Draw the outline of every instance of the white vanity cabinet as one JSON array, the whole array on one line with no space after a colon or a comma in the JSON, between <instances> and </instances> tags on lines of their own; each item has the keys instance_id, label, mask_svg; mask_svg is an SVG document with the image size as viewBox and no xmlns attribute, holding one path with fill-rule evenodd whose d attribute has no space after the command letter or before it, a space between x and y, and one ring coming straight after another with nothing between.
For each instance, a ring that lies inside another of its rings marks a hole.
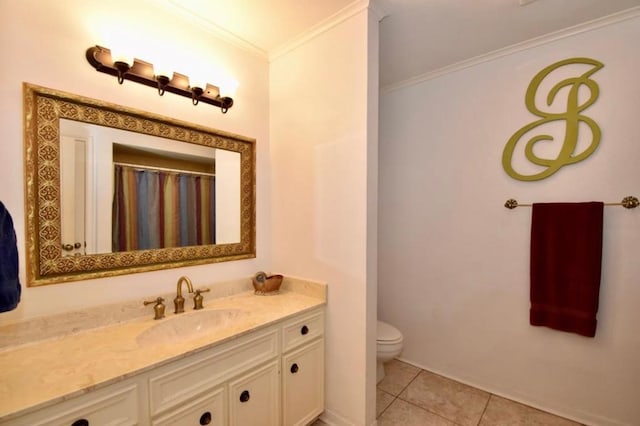
<instances>
[{"instance_id":1,"label":"white vanity cabinet","mask_svg":"<svg viewBox=\"0 0 640 426\"><path fill-rule=\"evenodd\" d=\"M3 424L14 426L130 426L146 424L147 422L144 400L144 387L140 380L131 379L70 399Z\"/></svg>"},{"instance_id":2,"label":"white vanity cabinet","mask_svg":"<svg viewBox=\"0 0 640 426\"><path fill-rule=\"evenodd\" d=\"M251 333L203 352L159 368L150 373L149 382L150 413L153 425L207 425L254 426L307 425L321 414L324 409L324 307L291 318L262 330ZM215 406L213 394L219 395L218 401L226 401Z\"/></svg>"},{"instance_id":3,"label":"white vanity cabinet","mask_svg":"<svg viewBox=\"0 0 640 426\"><path fill-rule=\"evenodd\" d=\"M155 369L149 373L149 410L153 425L171 425L175 424L196 425L221 425L236 424L277 425L279 420L280 388L278 384L279 371L277 367L269 370L268 374L263 372L266 366L274 365L280 357L279 344L280 331L278 326L272 326L264 330L254 332L196 354ZM246 407L251 407L260 421L253 423L234 423L238 411L236 406L242 404L243 419L248 416ZM276 423L268 423L262 419L265 415L275 417ZM240 402L241 395L245 390L249 396L245 403ZM269 374L275 377L275 385L269 386ZM202 404L191 403L202 399ZM187 417L196 421L187 422ZM211 401L207 406L206 399Z\"/></svg>"},{"instance_id":4,"label":"white vanity cabinet","mask_svg":"<svg viewBox=\"0 0 640 426\"><path fill-rule=\"evenodd\" d=\"M257 426L306 425L320 415L324 408L324 306L308 312L297 315L255 331L248 332L207 349L194 351L190 354L116 383L54 405L2 424L17 426L55 425L64 426L131 426L135 425L176 426L212 425L217 426Z\"/></svg>"},{"instance_id":5,"label":"white vanity cabinet","mask_svg":"<svg viewBox=\"0 0 640 426\"><path fill-rule=\"evenodd\" d=\"M324 409L324 311L315 311L302 316L294 318L284 323L282 328L283 334L282 348L283 354L281 359L282 383L283 425L287 426L298 425L302 426L308 424L320 415Z\"/></svg>"},{"instance_id":6,"label":"white vanity cabinet","mask_svg":"<svg viewBox=\"0 0 640 426\"><path fill-rule=\"evenodd\" d=\"M204 351L155 369L148 374L149 395L149 411L153 421L166 413L175 411L192 401L210 393L219 387L223 387L224 393L228 394L228 382L236 377L247 373L267 362L276 360L279 355L278 341L279 331L277 327L273 326L264 330L254 332ZM227 418L225 405L225 413L213 413L212 416L218 418L222 417Z\"/></svg>"}]
</instances>

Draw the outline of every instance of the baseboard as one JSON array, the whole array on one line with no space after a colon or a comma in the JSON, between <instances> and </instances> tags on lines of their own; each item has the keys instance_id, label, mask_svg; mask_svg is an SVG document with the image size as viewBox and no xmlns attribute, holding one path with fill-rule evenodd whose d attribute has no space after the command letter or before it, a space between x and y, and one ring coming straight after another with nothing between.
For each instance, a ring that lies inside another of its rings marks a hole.
<instances>
[{"instance_id":1,"label":"baseboard","mask_svg":"<svg viewBox=\"0 0 640 426\"><path fill-rule=\"evenodd\" d=\"M356 426L355 424L326 408L322 415L320 416L320 420L330 426ZM368 426L377 426L377 420L375 420Z\"/></svg>"},{"instance_id":2,"label":"baseboard","mask_svg":"<svg viewBox=\"0 0 640 426\"><path fill-rule=\"evenodd\" d=\"M320 417L320 420L330 426L355 426L354 424L332 411L330 410L326 409Z\"/></svg>"}]
</instances>

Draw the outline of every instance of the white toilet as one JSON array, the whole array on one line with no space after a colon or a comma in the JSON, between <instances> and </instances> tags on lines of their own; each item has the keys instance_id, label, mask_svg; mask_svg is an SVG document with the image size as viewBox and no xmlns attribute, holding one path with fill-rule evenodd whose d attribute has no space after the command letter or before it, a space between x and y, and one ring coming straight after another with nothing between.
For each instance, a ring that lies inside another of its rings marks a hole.
<instances>
[{"instance_id":1,"label":"white toilet","mask_svg":"<svg viewBox=\"0 0 640 426\"><path fill-rule=\"evenodd\" d=\"M403 335L399 330L389 324L378 320L377 323L377 384L385 377L384 367L384 363L393 359L401 353L403 346Z\"/></svg>"}]
</instances>

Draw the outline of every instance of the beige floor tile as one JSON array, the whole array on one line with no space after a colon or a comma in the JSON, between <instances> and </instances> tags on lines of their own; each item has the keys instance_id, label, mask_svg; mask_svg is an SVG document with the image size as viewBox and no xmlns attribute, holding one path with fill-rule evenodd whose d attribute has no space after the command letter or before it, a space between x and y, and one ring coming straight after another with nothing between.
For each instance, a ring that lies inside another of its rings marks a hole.
<instances>
[{"instance_id":1,"label":"beige floor tile","mask_svg":"<svg viewBox=\"0 0 640 426\"><path fill-rule=\"evenodd\" d=\"M490 396L490 394L486 392L423 370L401 394L399 398L412 403L463 426L476 426L480 420Z\"/></svg>"},{"instance_id":2,"label":"beige floor tile","mask_svg":"<svg viewBox=\"0 0 640 426\"><path fill-rule=\"evenodd\" d=\"M481 421L480 426L501 426L505 425L514 426L579 426L580 424L536 409L507 399L492 395L486 409Z\"/></svg>"},{"instance_id":3,"label":"beige floor tile","mask_svg":"<svg viewBox=\"0 0 640 426\"><path fill-rule=\"evenodd\" d=\"M378 426L456 426L454 423L427 411L399 399L396 399L386 411L379 417L377 422Z\"/></svg>"},{"instance_id":4,"label":"beige floor tile","mask_svg":"<svg viewBox=\"0 0 640 426\"><path fill-rule=\"evenodd\" d=\"M392 403L395 398L394 396L386 392L385 392L380 389L376 389L376 418L379 417L382 412Z\"/></svg>"},{"instance_id":5,"label":"beige floor tile","mask_svg":"<svg viewBox=\"0 0 640 426\"><path fill-rule=\"evenodd\" d=\"M378 384L378 388L394 396L398 396L407 385L418 375L421 370L417 367L405 363L397 360L393 360L385 364L385 378Z\"/></svg>"}]
</instances>

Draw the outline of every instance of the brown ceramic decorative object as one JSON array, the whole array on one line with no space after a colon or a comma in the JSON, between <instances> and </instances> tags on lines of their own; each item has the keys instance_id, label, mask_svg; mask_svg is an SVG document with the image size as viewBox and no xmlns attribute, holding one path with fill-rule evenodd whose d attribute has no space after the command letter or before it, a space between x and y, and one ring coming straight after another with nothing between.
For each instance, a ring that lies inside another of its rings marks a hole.
<instances>
[{"instance_id":1,"label":"brown ceramic decorative object","mask_svg":"<svg viewBox=\"0 0 640 426\"><path fill-rule=\"evenodd\" d=\"M276 275L268 276L263 272L258 272L252 279L253 286L255 290L255 294L260 295L269 295L278 293L283 279L283 275Z\"/></svg>"}]
</instances>

